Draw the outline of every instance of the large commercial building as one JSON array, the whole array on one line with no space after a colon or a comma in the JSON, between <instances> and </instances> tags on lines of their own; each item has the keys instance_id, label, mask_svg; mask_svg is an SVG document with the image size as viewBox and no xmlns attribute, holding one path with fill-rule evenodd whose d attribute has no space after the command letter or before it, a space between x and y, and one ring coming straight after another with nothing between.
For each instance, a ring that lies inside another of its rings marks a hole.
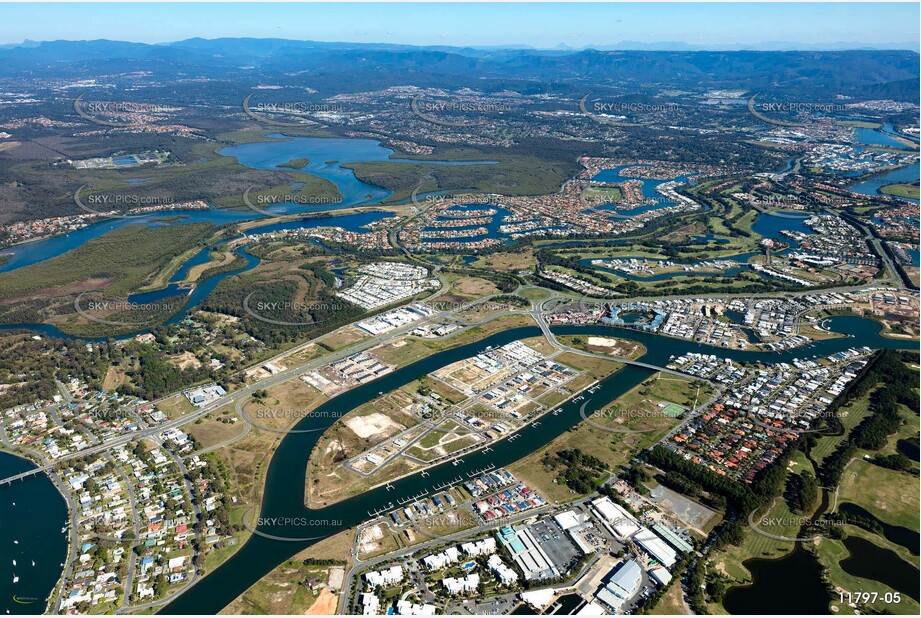
<instances>
[{"instance_id":1,"label":"large commercial building","mask_svg":"<svg viewBox=\"0 0 921 618\"><path fill-rule=\"evenodd\" d=\"M615 611L619 610L623 604L633 597L639 590L642 579L642 570L637 562L630 560L621 565L613 574L605 585L599 589L595 598Z\"/></svg>"},{"instance_id":2,"label":"large commercial building","mask_svg":"<svg viewBox=\"0 0 921 618\"><path fill-rule=\"evenodd\" d=\"M664 540L648 529L643 528L633 536L633 540L645 551L665 567L670 568L676 561L677 557L676 553Z\"/></svg>"},{"instance_id":3,"label":"large commercial building","mask_svg":"<svg viewBox=\"0 0 921 618\"><path fill-rule=\"evenodd\" d=\"M560 572L542 549L528 529L524 526L513 527L507 526L499 530L500 541L509 552L528 580L552 579L560 576Z\"/></svg>"},{"instance_id":4,"label":"large commercial building","mask_svg":"<svg viewBox=\"0 0 921 618\"><path fill-rule=\"evenodd\" d=\"M612 501L609 497L605 496L597 499L591 503L593 511L596 515L609 529L616 536L621 539L626 539L635 533L640 530L639 522L627 511Z\"/></svg>"}]
</instances>

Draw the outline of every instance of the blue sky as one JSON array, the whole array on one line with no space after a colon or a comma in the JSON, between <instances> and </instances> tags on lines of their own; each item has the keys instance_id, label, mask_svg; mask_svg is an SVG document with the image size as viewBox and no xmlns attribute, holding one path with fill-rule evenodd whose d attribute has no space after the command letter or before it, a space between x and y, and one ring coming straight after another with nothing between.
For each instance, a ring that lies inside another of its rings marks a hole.
<instances>
[{"instance_id":1,"label":"blue sky","mask_svg":"<svg viewBox=\"0 0 921 618\"><path fill-rule=\"evenodd\" d=\"M272 37L304 40L456 45L493 45L518 44L548 48L562 44L574 47L611 45L625 40L649 43L677 41L703 46L711 46L786 41L815 46L843 42L867 45L919 41L919 3L903 3L634 3L630 4L508 3L442 4L438 3L312 4L205 3L173 4L92 3L80 4L0 4L0 43L17 43L25 39L40 40L105 38L149 43L174 41L194 37Z\"/></svg>"}]
</instances>

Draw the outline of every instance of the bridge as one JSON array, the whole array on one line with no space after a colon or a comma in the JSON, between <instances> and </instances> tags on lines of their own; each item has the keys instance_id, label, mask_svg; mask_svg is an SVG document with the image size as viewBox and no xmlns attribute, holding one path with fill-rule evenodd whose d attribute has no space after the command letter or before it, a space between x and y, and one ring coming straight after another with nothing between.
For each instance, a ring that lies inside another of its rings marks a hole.
<instances>
[{"instance_id":1,"label":"bridge","mask_svg":"<svg viewBox=\"0 0 921 618\"><path fill-rule=\"evenodd\" d=\"M15 475L0 479L0 485L9 485L16 481L23 480L32 476L51 470L55 466L53 464L43 466L34 468Z\"/></svg>"}]
</instances>

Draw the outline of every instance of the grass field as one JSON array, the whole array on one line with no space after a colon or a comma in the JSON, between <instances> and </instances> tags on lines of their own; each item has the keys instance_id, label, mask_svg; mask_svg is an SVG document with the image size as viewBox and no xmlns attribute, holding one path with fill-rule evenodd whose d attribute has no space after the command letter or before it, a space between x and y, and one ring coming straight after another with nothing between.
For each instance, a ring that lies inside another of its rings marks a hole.
<instances>
[{"instance_id":1,"label":"grass field","mask_svg":"<svg viewBox=\"0 0 921 618\"><path fill-rule=\"evenodd\" d=\"M839 501L848 501L856 503L872 513L884 522L918 530L919 496L917 478L908 474L887 469L860 459L855 459L844 472L840 486Z\"/></svg>"},{"instance_id":2,"label":"grass field","mask_svg":"<svg viewBox=\"0 0 921 618\"><path fill-rule=\"evenodd\" d=\"M191 412L197 408L181 393L180 393L161 400L157 402L156 407L165 413L170 419L174 419Z\"/></svg>"},{"instance_id":3,"label":"grass field","mask_svg":"<svg viewBox=\"0 0 921 618\"><path fill-rule=\"evenodd\" d=\"M242 434L246 426L244 422L239 419L234 423L219 420L228 418L219 410L193 422L185 425L184 428L195 438L200 449L206 449L231 439ZM225 410L230 416L234 416L232 409L229 405Z\"/></svg>"},{"instance_id":4,"label":"grass field","mask_svg":"<svg viewBox=\"0 0 921 618\"><path fill-rule=\"evenodd\" d=\"M679 581L674 581L670 587L653 609L652 613L659 615L687 615L687 610L683 602L683 591Z\"/></svg>"},{"instance_id":5,"label":"grass field","mask_svg":"<svg viewBox=\"0 0 921 618\"><path fill-rule=\"evenodd\" d=\"M743 542L738 546L728 546L710 557L709 564L714 568L740 584L751 582L751 573L742 565L745 561L754 558L778 558L794 550L794 542L777 540L756 532L749 528L745 532ZM759 525L759 529L763 529L770 534L789 537L796 537L800 526L793 522L804 514L792 513L783 497L778 497L770 504L757 512L754 519ZM801 452L796 452L787 469L791 473L800 473L804 470L812 471L812 467ZM776 518L783 520L780 524L763 524L761 520Z\"/></svg>"},{"instance_id":6,"label":"grass field","mask_svg":"<svg viewBox=\"0 0 921 618\"><path fill-rule=\"evenodd\" d=\"M839 418L846 431L840 436L827 436L821 437L811 451L813 458L820 464L828 456L846 439L851 429L860 423L869 414L869 406L872 391L839 409Z\"/></svg>"},{"instance_id":7,"label":"grass field","mask_svg":"<svg viewBox=\"0 0 921 618\"><path fill-rule=\"evenodd\" d=\"M472 265L477 268L488 268L491 270L505 272L516 272L520 270L533 268L535 261L532 247L524 247L520 251L492 253L488 256L484 256L477 259Z\"/></svg>"},{"instance_id":8,"label":"grass field","mask_svg":"<svg viewBox=\"0 0 921 618\"><path fill-rule=\"evenodd\" d=\"M583 198L590 201L601 202L620 202L623 198L623 192L620 187L587 187L582 194Z\"/></svg>"},{"instance_id":9,"label":"grass field","mask_svg":"<svg viewBox=\"0 0 921 618\"><path fill-rule=\"evenodd\" d=\"M627 433L606 431L584 421L559 436L547 445L508 467L511 472L529 484L550 500L559 503L570 501L581 496L564 485L557 483L541 462L545 453L554 453L568 449L578 449L603 461L613 470L627 462L638 452L660 439L678 421L658 413L658 402L667 398L682 403L696 395L696 388L691 381L679 380L672 382L651 378L614 401L606 409L617 407L623 410L639 410L648 409L648 414L637 414L635 418L612 418L596 415L592 417L594 423L622 429L649 429L638 433ZM587 414L594 410L586 409Z\"/></svg>"},{"instance_id":10,"label":"grass field","mask_svg":"<svg viewBox=\"0 0 921 618\"><path fill-rule=\"evenodd\" d=\"M915 199L919 199L919 182L910 183L892 184L881 187L880 192L884 194Z\"/></svg>"},{"instance_id":11,"label":"grass field","mask_svg":"<svg viewBox=\"0 0 921 618\"><path fill-rule=\"evenodd\" d=\"M919 615L919 603L902 593L900 603L885 603L882 597L886 592L895 592L883 583L868 579L855 577L844 571L838 563L849 557L850 553L841 541L830 539L822 539L818 546L818 560L828 570L829 578L835 589L836 594L831 603L832 612L849 615L856 614L854 608L840 602L840 592L877 592L880 596L877 601L867 606L879 613L890 613L904 615ZM878 536L854 526L845 526L847 535L864 538L880 546L896 551L901 549L903 558L911 558L909 562L918 567L917 557L911 557L905 549L889 543Z\"/></svg>"}]
</instances>

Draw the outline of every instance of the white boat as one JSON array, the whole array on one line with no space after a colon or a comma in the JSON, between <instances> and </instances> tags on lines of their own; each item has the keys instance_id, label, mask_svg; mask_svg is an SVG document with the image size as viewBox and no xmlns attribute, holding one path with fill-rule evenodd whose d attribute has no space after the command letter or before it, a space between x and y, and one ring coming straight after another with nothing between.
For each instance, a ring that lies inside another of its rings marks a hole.
<instances>
[{"instance_id":1,"label":"white boat","mask_svg":"<svg viewBox=\"0 0 921 618\"><path fill-rule=\"evenodd\" d=\"M19 581L19 577L14 575L13 578L13 582L14 584L18 582Z\"/></svg>"},{"instance_id":2,"label":"white boat","mask_svg":"<svg viewBox=\"0 0 921 618\"><path fill-rule=\"evenodd\" d=\"M14 542L13 540L14 544L18 544L18 540L14 540Z\"/></svg>"},{"instance_id":3,"label":"white boat","mask_svg":"<svg viewBox=\"0 0 921 618\"><path fill-rule=\"evenodd\" d=\"M31 564L34 568L35 564L35 561L33 560L32 559Z\"/></svg>"},{"instance_id":4,"label":"white boat","mask_svg":"<svg viewBox=\"0 0 921 618\"><path fill-rule=\"evenodd\" d=\"M16 566L17 564L15 559L13 559L12 562L13 566Z\"/></svg>"}]
</instances>

